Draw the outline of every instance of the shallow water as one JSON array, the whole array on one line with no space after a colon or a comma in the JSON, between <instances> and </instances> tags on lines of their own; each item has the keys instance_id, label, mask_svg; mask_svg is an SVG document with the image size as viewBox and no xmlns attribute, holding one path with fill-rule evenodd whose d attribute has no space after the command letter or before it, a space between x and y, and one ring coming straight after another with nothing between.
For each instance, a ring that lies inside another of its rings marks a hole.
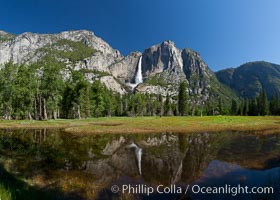
<instances>
[{"instance_id":1,"label":"shallow water","mask_svg":"<svg viewBox=\"0 0 280 200\"><path fill-rule=\"evenodd\" d=\"M261 135L250 132L232 132L184 134L167 133L163 134L113 134L82 136L71 135L60 130L0 130L0 146L1 164L4 170L11 175L43 191L52 192L57 199L280 199L280 134ZM235 194L236 187L246 187L250 188L264 186L273 188L273 194ZM213 188L223 187L228 189L227 194L205 194L192 191L205 186ZM120 189L115 194L112 190ZM1 181L9 181L2 178Z\"/></svg>"}]
</instances>

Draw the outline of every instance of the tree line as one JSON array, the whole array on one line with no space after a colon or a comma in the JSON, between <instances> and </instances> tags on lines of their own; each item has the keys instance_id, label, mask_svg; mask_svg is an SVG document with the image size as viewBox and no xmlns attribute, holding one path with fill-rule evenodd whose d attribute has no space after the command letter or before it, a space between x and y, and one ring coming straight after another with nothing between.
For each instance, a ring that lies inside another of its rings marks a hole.
<instances>
[{"instance_id":1,"label":"tree line","mask_svg":"<svg viewBox=\"0 0 280 200\"><path fill-rule=\"evenodd\" d=\"M251 99L246 98L242 98L238 100L232 99L231 108L231 115L252 116L256 116L275 115L280 115L280 99L277 94L273 95L271 99L269 101L265 90L261 90L259 94L255 97Z\"/></svg>"},{"instance_id":2,"label":"tree line","mask_svg":"<svg viewBox=\"0 0 280 200\"><path fill-rule=\"evenodd\" d=\"M258 97L251 99L232 100L231 108L227 106L224 99L210 97L206 102L194 103L193 99L187 95L187 86L184 81L180 84L177 96L171 97L168 93L165 98L160 94L152 94L130 93L121 95L110 90L103 85L98 79L90 83L85 77L85 72L82 71L72 70L63 63L50 56L30 65L17 65L10 62L4 65L0 71L0 108L2 119L19 119L44 120L62 118L70 119L81 118L111 116L171 116L200 115L217 115L221 114L242 115L280 115L280 99L276 95L268 102L265 91L262 91ZM60 73L67 70L69 73Z\"/></svg>"}]
</instances>

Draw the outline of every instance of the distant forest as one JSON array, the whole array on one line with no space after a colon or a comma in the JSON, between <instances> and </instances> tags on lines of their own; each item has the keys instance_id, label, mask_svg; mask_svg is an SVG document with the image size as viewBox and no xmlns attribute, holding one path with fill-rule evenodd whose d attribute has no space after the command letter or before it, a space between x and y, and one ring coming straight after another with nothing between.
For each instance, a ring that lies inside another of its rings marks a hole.
<instances>
[{"instance_id":1,"label":"distant forest","mask_svg":"<svg viewBox=\"0 0 280 200\"><path fill-rule=\"evenodd\" d=\"M265 91L261 91L259 95L252 99L232 99L231 106L226 105L220 97L218 101L209 99L201 105L194 104L186 92L187 86L184 82L181 83L178 91L178 95L172 97L152 94L130 93L122 95L109 90L98 80L90 83L86 80L83 70L77 71L69 69L70 77L63 77L61 71L66 70L65 64L58 62L53 57L46 57L44 60L30 65L18 65L10 63L5 64L0 71L0 110L2 119L23 119L44 120L62 118L70 119L77 118L99 117L108 116L156 116L217 115L280 115L280 100L278 96L274 96L268 101Z\"/></svg>"}]
</instances>

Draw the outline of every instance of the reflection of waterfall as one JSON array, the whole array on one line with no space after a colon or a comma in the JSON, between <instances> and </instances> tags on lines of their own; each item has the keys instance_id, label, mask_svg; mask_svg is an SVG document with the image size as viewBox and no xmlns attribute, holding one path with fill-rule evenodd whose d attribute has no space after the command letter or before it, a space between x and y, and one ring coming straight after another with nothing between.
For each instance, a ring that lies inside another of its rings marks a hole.
<instances>
[{"instance_id":1,"label":"reflection of waterfall","mask_svg":"<svg viewBox=\"0 0 280 200\"><path fill-rule=\"evenodd\" d=\"M138 84L143 82L142 73L142 56L140 56L140 59L139 59L137 72L135 78L135 84L138 85Z\"/></svg>"},{"instance_id":2,"label":"reflection of waterfall","mask_svg":"<svg viewBox=\"0 0 280 200\"><path fill-rule=\"evenodd\" d=\"M171 178L172 180L171 179L171 184L174 184L180 181L182 173L183 165L182 160L177 170L175 175Z\"/></svg>"},{"instance_id":3,"label":"reflection of waterfall","mask_svg":"<svg viewBox=\"0 0 280 200\"><path fill-rule=\"evenodd\" d=\"M126 147L131 148L135 148L135 154L138 166L139 173L140 175L142 174L141 167L142 150L143 149L139 147L134 143L131 144Z\"/></svg>"}]
</instances>

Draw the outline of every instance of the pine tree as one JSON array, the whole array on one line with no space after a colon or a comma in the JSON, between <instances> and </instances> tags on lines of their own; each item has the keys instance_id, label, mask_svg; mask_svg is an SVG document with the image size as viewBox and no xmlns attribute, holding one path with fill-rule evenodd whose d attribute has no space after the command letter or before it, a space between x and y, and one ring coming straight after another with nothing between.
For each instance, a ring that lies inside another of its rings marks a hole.
<instances>
[{"instance_id":1,"label":"pine tree","mask_svg":"<svg viewBox=\"0 0 280 200\"><path fill-rule=\"evenodd\" d=\"M66 85L63 94L61 106L62 112L62 117L67 118L72 118L74 117L73 108L73 100L75 97L75 92L74 87L70 82L66 82Z\"/></svg>"},{"instance_id":2,"label":"pine tree","mask_svg":"<svg viewBox=\"0 0 280 200\"><path fill-rule=\"evenodd\" d=\"M244 110L245 104L244 99L242 99L239 104L239 108L238 106L239 110L238 108L238 114L241 116L245 115L244 114Z\"/></svg>"},{"instance_id":3,"label":"pine tree","mask_svg":"<svg viewBox=\"0 0 280 200\"><path fill-rule=\"evenodd\" d=\"M263 116L268 114L268 103L267 96L265 90L262 90L259 95L258 99L259 115L262 115Z\"/></svg>"},{"instance_id":4,"label":"pine tree","mask_svg":"<svg viewBox=\"0 0 280 200\"><path fill-rule=\"evenodd\" d=\"M249 102L248 98L246 98L244 104L243 111L243 115L247 116L249 112Z\"/></svg>"},{"instance_id":5,"label":"pine tree","mask_svg":"<svg viewBox=\"0 0 280 200\"><path fill-rule=\"evenodd\" d=\"M238 111L238 104L236 100L234 99L232 99L231 108L231 115L236 115Z\"/></svg>"},{"instance_id":6,"label":"pine tree","mask_svg":"<svg viewBox=\"0 0 280 200\"><path fill-rule=\"evenodd\" d=\"M256 98L254 98L250 101L249 108L249 113L248 111L249 115L253 116L257 116L259 112L258 103Z\"/></svg>"},{"instance_id":7,"label":"pine tree","mask_svg":"<svg viewBox=\"0 0 280 200\"><path fill-rule=\"evenodd\" d=\"M223 105L221 97L219 97L218 107L219 111L219 113L221 116L224 112L223 111Z\"/></svg>"},{"instance_id":8,"label":"pine tree","mask_svg":"<svg viewBox=\"0 0 280 200\"><path fill-rule=\"evenodd\" d=\"M14 111L13 104L13 97L15 94L17 92L15 87L14 84L13 84L16 78L16 74L18 67L18 66L13 64L12 62L7 62L1 70L0 77L0 88L2 105L3 109L2 114L4 119L8 119L8 120L12 119L12 115Z\"/></svg>"},{"instance_id":9,"label":"pine tree","mask_svg":"<svg viewBox=\"0 0 280 200\"><path fill-rule=\"evenodd\" d=\"M172 116L173 114L172 113L172 109L171 100L168 92L167 94L164 106L164 115L167 116Z\"/></svg>"},{"instance_id":10,"label":"pine tree","mask_svg":"<svg viewBox=\"0 0 280 200\"><path fill-rule=\"evenodd\" d=\"M98 117L104 116L105 105L104 98L104 89L100 81L95 81L92 85L92 89L91 87L92 93L92 98L91 96L92 102L92 108L93 116Z\"/></svg>"},{"instance_id":11,"label":"pine tree","mask_svg":"<svg viewBox=\"0 0 280 200\"><path fill-rule=\"evenodd\" d=\"M181 82L179 86L178 101L178 110L180 115L183 116L187 114L187 93L186 91L187 87L186 82Z\"/></svg>"},{"instance_id":12,"label":"pine tree","mask_svg":"<svg viewBox=\"0 0 280 200\"><path fill-rule=\"evenodd\" d=\"M62 92L64 89L64 82L61 73L60 73L63 67L65 67L64 64L60 63L54 58L50 56L46 56L43 60L41 60L39 64L40 68L39 67L38 71L42 71L42 75L40 78L40 83L39 88L40 92L40 96L42 107L42 111L41 115L44 120L47 120L48 118L52 118L56 119L59 106L59 103L62 99Z\"/></svg>"},{"instance_id":13,"label":"pine tree","mask_svg":"<svg viewBox=\"0 0 280 200\"><path fill-rule=\"evenodd\" d=\"M32 115L34 110L33 107L33 102L35 97L36 85L35 74L33 69L32 68L25 65L19 65L17 73L15 79L13 82L14 87L16 92L14 93L13 98L12 96L13 102L14 114L15 118L26 119L33 119Z\"/></svg>"},{"instance_id":14,"label":"pine tree","mask_svg":"<svg viewBox=\"0 0 280 200\"><path fill-rule=\"evenodd\" d=\"M157 113L155 113L159 116L162 116L163 112L163 99L161 94L160 93L157 97Z\"/></svg>"}]
</instances>

